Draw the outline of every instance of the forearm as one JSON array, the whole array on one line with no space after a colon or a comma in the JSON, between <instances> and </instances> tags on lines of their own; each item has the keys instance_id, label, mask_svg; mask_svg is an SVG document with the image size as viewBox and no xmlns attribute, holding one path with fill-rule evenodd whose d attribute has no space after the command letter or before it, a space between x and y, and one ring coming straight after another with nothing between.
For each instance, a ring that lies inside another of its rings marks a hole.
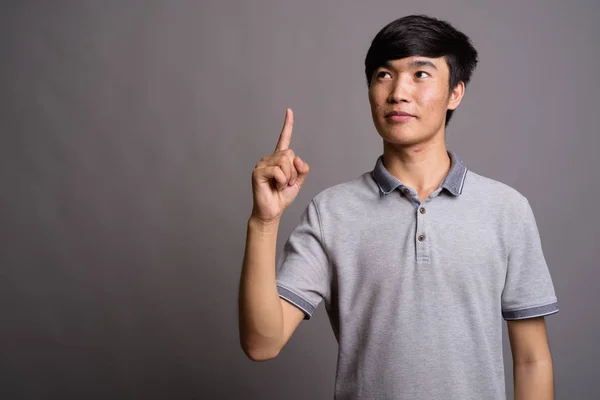
<instances>
[{"instance_id":1,"label":"forearm","mask_svg":"<svg viewBox=\"0 0 600 400\"><path fill-rule=\"evenodd\" d=\"M283 336L283 318L281 304L276 285L276 278L275 265L278 222L267 225L262 224L251 218L248 222L245 254L241 273L239 299L239 318L240 340L243 349L250 358L259 360L273 357L279 349Z\"/></svg>"},{"instance_id":2,"label":"forearm","mask_svg":"<svg viewBox=\"0 0 600 400\"><path fill-rule=\"evenodd\" d=\"M514 390L515 396L515 400L554 400L553 370L552 359L548 359L529 362L513 363Z\"/></svg>"}]
</instances>

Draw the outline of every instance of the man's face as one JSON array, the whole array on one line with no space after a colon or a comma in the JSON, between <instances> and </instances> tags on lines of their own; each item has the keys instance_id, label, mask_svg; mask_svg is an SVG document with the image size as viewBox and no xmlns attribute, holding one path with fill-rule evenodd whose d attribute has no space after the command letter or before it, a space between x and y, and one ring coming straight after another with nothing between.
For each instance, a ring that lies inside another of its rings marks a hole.
<instances>
[{"instance_id":1,"label":"man's face","mask_svg":"<svg viewBox=\"0 0 600 400\"><path fill-rule=\"evenodd\" d=\"M445 122L446 111L458 107L464 93L464 86L462 82L450 93L449 88L449 70L445 57L431 58L420 56L412 56L403 59L391 60L383 66L375 70L369 88L369 98L373 120L377 130L384 140L391 144L412 145L424 143L439 135L443 135Z\"/></svg>"}]
</instances>

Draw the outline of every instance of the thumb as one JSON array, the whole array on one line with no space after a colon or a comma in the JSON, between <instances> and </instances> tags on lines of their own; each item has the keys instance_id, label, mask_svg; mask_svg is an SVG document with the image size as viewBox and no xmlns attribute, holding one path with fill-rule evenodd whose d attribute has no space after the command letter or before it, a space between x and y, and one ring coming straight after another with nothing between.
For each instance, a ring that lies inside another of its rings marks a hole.
<instances>
[{"instance_id":1,"label":"thumb","mask_svg":"<svg viewBox=\"0 0 600 400\"><path fill-rule=\"evenodd\" d=\"M294 165L297 171L298 171L298 175L296 181L297 186L298 184L299 189L301 188L308 174L310 169L309 165L305 162L299 157L294 158Z\"/></svg>"}]
</instances>

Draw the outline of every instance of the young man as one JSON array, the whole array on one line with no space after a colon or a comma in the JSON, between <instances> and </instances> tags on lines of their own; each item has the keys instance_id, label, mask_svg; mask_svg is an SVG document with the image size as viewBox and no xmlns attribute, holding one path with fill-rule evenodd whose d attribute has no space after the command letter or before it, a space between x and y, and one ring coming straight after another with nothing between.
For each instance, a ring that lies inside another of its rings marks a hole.
<instances>
[{"instance_id":1,"label":"young man","mask_svg":"<svg viewBox=\"0 0 600 400\"><path fill-rule=\"evenodd\" d=\"M335 399L428 399L485 400L506 399L502 349L502 319L507 320L514 367L515 399L553 399L552 363L543 317L559 311L553 285L542 251L539 235L529 201L512 187L469 171L455 152L445 149L445 128L453 112L459 105L478 59L469 38L446 22L425 16L408 16L388 24L375 36L365 60L369 97L374 124L383 140L383 151L373 170L352 181L326 189L311 200L299 224L290 235L276 269L276 239L280 216L296 197L310 169L289 147L294 117L289 109L274 153L261 159L252 174L254 205L248 224L246 248L240 283L239 320L241 346L250 359L257 361L271 359L279 353L303 319L308 319L323 300L339 347L335 387Z\"/></svg>"}]
</instances>

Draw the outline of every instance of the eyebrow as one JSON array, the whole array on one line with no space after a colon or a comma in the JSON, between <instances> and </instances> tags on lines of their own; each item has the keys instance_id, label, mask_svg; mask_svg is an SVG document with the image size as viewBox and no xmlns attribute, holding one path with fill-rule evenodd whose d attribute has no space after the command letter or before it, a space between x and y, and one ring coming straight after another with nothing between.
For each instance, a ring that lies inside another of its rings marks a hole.
<instances>
[{"instance_id":1,"label":"eyebrow","mask_svg":"<svg viewBox=\"0 0 600 400\"><path fill-rule=\"evenodd\" d=\"M430 67L436 70L437 70L437 68L431 61L425 60L414 60L416 61L412 61L409 65L409 67L413 68L416 67Z\"/></svg>"},{"instance_id":2,"label":"eyebrow","mask_svg":"<svg viewBox=\"0 0 600 400\"><path fill-rule=\"evenodd\" d=\"M411 62L408 65L409 68L428 67L433 68L431 69L437 70L437 67L431 61L425 60L415 60ZM384 66L389 69L393 69L393 67L391 63L391 59L390 61L385 62Z\"/></svg>"}]
</instances>

